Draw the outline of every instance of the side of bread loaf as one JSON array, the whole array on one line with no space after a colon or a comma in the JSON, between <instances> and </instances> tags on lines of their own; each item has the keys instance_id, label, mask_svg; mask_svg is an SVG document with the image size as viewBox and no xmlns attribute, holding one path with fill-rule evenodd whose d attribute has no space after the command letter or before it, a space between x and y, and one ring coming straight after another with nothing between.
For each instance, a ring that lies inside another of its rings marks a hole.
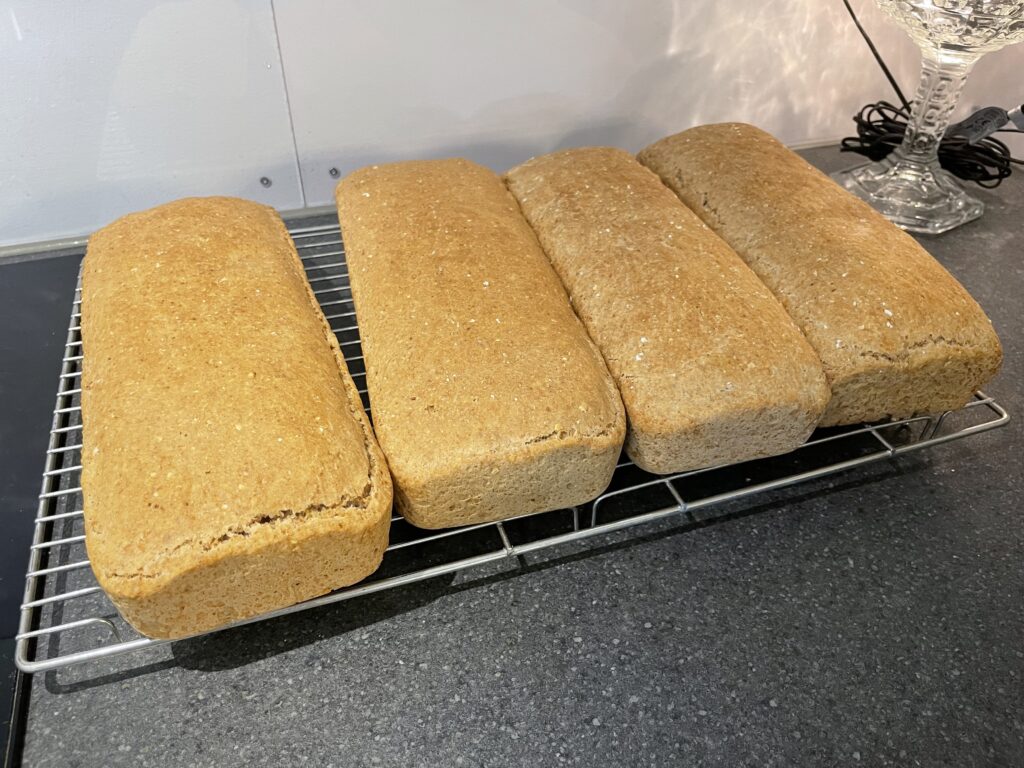
<instances>
[{"instance_id":1,"label":"side of bread loaf","mask_svg":"<svg viewBox=\"0 0 1024 768\"><path fill-rule=\"evenodd\" d=\"M144 634L162 639L187 636L299 602L362 579L377 568L387 543L391 504L391 480L336 341L316 303L293 244L279 216L268 207L232 198L196 198L177 201L119 219L90 237L82 275L83 392L83 487L86 546L97 580L129 622Z\"/></svg>"},{"instance_id":2,"label":"side of bread loaf","mask_svg":"<svg viewBox=\"0 0 1024 768\"><path fill-rule=\"evenodd\" d=\"M960 407L998 371L1002 357L1001 346L988 318L966 290L908 234L847 192L765 132L743 123L701 126L661 140L641 152L638 159L650 168L745 259L788 310L821 358L833 395L821 423L830 425L906 417Z\"/></svg>"},{"instance_id":3,"label":"side of bread loaf","mask_svg":"<svg viewBox=\"0 0 1024 768\"><path fill-rule=\"evenodd\" d=\"M367 383L376 432L393 473L398 508L414 525L433 528L493 520L583 503L599 494L609 483L625 434L623 406L600 355L572 311L565 292L511 195L494 173L469 161L455 159L374 166L355 172L338 184L337 201L367 372Z\"/></svg>"},{"instance_id":4,"label":"side of bread loaf","mask_svg":"<svg viewBox=\"0 0 1024 768\"><path fill-rule=\"evenodd\" d=\"M623 150L598 147L568 150L535 158L508 172L506 180L570 295L574 307L603 354L622 395L628 418L627 452L638 466L655 473L672 473L788 452L807 440L830 396L818 358L791 319L750 268L654 175Z\"/></svg>"}]
</instances>

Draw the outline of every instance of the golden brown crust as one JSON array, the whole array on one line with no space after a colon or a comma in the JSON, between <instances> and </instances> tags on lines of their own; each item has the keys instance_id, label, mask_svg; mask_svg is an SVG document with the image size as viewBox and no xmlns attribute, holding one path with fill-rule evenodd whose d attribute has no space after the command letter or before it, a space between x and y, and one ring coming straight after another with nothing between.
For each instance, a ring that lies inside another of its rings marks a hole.
<instances>
[{"instance_id":1,"label":"golden brown crust","mask_svg":"<svg viewBox=\"0 0 1024 768\"><path fill-rule=\"evenodd\" d=\"M83 488L87 547L96 578L133 625L154 637L180 637L263 613L356 581L374 571L386 545L391 499L390 479L334 336L316 304L295 249L278 215L266 206L230 198L185 199L122 218L92 236L83 266ZM330 552L327 561L310 564L310 555Z\"/></svg>"},{"instance_id":2,"label":"golden brown crust","mask_svg":"<svg viewBox=\"0 0 1024 768\"><path fill-rule=\"evenodd\" d=\"M959 407L998 371L1003 353L988 318L960 284L910 236L902 231L766 133L744 123L701 126L664 139L643 150L638 157L745 259L785 306L821 358L834 396L821 421L826 425L902 417Z\"/></svg>"},{"instance_id":3,"label":"golden brown crust","mask_svg":"<svg viewBox=\"0 0 1024 768\"><path fill-rule=\"evenodd\" d=\"M818 358L777 301L738 256L632 156L620 150L600 147L566 150L530 160L507 173L506 181L568 290L575 309L602 352L623 397L629 421L626 449L638 465L653 472L672 473L791 451L808 438L828 400L829 392Z\"/></svg>"},{"instance_id":4,"label":"golden brown crust","mask_svg":"<svg viewBox=\"0 0 1024 768\"><path fill-rule=\"evenodd\" d=\"M508 191L494 173L463 159L399 163L362 169L338 185L337 199L364 353L375 428L395 479L398 508L417 526L438 527L496 519L581 503L598 494L609 483L624 436L625 420L620 399L597 350L574 315L560 283Z\"/></svg>"}]
</instances>

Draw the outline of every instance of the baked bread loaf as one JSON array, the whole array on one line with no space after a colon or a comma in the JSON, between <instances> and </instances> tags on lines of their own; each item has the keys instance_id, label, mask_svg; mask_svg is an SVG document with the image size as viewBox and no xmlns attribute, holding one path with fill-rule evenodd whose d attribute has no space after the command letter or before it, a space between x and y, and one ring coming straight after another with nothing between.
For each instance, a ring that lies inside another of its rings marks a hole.
<instances>
[{"instance_id":1,"label":"baked bread loaf","mask_svg":"<svg viewBox=\"0 0 1024 768\"><path fill-rule=\"evenodd\" d=\"M185 199L121 218L90 237L82 275L83 392L83 486L86 545L96 578L129 623L150 637L177 639L302 601L360 580L377 569L387 544L391 505L390 477L335 339L317 305L292 242L279 216L268 207L235 198Z\"/></svg>"},{"instance_id":2,"label":"baked bread loaf","mask_svg":"<svg viewBox=\"0 0 1024 768\"><path fill-rule=\"evenodd\" d=\"M337 186L337 202L363 350L375 430L391 468L399 511L416 526L438 528L487 521L575 505L595 498L609 483L624 439L625 419L621 402L600 355L573 312L561 284L510 194L496 174L467 160L453 159L373 166L353 173Z\"/></svg>"},{"instance_id":3,"label":"baked bread loaf","mask_svg":"<svg viewBox=\"0 0 1024 768\"><path fill-rule=\"evenodd\" d=\"M961 407L1000 367L1003 352L989 319L962 286L911 237L763 131L743 123L700 126L659 141L641 152L638 159L661 177L700 217L738 252L781 301L821 358L833 394L821 424L834 425L907 417Z\"/></svg>"},{"instance_id":4,"label":"baked bread loaf","mask_svg":"<svg viewBox=\"0 0 1024 768\"><path fill-rule=\"evenodd\" d=\"M566 150L533 159L508 172L507 183L565 285L578 315L601 351L623 398L628 418L627 453L639 467L654 473L673 473L783 453L795 449L809 437L830 397L818 357L778 302L740 258L651 173L626 152L608 147Z\"/></svg>"}]
</instances>

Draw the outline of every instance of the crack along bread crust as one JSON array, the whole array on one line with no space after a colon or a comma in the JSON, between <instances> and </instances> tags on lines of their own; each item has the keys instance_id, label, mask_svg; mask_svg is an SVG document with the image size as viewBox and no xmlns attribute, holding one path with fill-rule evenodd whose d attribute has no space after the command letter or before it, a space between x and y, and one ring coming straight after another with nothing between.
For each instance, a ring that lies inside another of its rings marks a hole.
<instances>
[{"instance_id":1,"label":"crack along bread crust","mask_svg":"<svg viewBox=\"0 0 1024 768\"><path fill-rule=\"evenodd\" d=\"M391 504L391 480L334 336L317 305L292 242L280 218L270 207L232 198L192 198L121 218L90 237L82 278L83 393L83 488L86 546L96 578L129 623L150 637L175 639L281 608L358 581L377 569L387 543Z\"/></svg>"},{"instance_id":2,"label":"crack along bread crust","mask_svg":"<svg viewBox=\"0 0 1024 768\"><path fill-rule=\"evenodd\" d=\"M596 147L568 150L535 158L509 171L505 179L570 294L573 306L602 352L621 393L628 416L627 452L636 464L647 471L666 474L784 453L801 445L811 433L829 399L829 390L817 356L778 302L740 258L651 173L624 150Z\"/></svg>"},{"instance_id":3,"label":"crack along bread crust","mask_svg":"<svg viewBox=\"0 0 1024 768\"><path fill-rule=\"evenodd\" d=\"M374 165L353 173L337 186L337 200L366 365L367 381L375 429L394 477L397 507L416 526L436 528L493 520L580 504L597 496L609 483L626 433L623 407L602 358L570 306L562 286L510 193L494 173L464 159Z\"/></svg>"},{"instance_id":4,"label":"crack along bread crust","mask_svg":"<svg viewBox=\"0 0 1024 768\"><path fill-rule=\"evenodd\" d=\"M821 425L838 425L938 412L963 406L999 369L1003 352L988 317L962 286L911 237L762 130L741 123L700 126L659 141L642 151L638 157L739 253L786 307L822 360L833 395Z\"/></svg>"}]
</instances>

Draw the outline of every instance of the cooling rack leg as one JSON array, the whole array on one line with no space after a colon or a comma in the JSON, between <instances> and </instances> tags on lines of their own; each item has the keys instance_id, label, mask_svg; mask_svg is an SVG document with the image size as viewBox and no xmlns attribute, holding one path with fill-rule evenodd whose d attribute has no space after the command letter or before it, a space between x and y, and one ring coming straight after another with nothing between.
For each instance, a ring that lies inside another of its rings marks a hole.
<instances>
[{"instance_id":1,"label":"cooling rack leg","mask_svg":"<svg viewBox=\"0 0 1024 768\"><path fill-rule=\"evenodd\" d=\"M934 425L929 435L929 439L932 439L937 436L945 420L950 412L946 411L939 415L934 421Z\"/></svg>"}]
</instances>

